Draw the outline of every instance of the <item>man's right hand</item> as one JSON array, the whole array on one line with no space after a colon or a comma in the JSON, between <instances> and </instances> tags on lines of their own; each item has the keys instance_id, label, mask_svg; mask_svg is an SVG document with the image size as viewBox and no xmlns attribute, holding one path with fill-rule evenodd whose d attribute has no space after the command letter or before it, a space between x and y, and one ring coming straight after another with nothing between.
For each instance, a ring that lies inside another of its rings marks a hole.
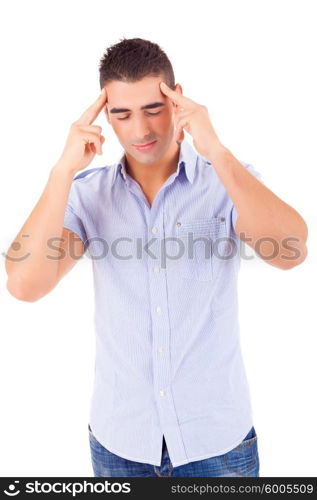
<instances>
[{"instance_id":1,"label":"man's right hand","mask_svg":"<svg viewBox=\"0 0 317 500\"><path fill-rule=\"evenodd\" d=\"M93 125L92 124L99 114L107 102L107 93L105 87L104 87L98 99L83 113L80 118L71 125L69 134L62 154L58 162L58 163L63 165L63 169L68 168L73 173L82 170L90 164L96 153L102 155L102 145L105 141L105 137L101 135L102 130L101 126Z\"/></svg>"}]
</instances>

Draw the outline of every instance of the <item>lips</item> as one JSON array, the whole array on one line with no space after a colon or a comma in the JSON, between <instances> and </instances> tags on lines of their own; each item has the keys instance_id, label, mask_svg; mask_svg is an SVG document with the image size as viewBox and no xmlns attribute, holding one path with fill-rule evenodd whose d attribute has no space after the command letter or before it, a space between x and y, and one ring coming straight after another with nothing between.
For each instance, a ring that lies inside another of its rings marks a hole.
<instances>
[{"instance_id":1,"label":"lips","mask_svg":"<svg viewBox=\"0 0 317 500\"><path fill-rule=\"evenodd\" d=\"M149 143L142 145L133 145L137 150L142 151L146 151L150 149L154 146L157 141L155 141L157 140L153 141Z\"/></svg>"}]
</instances>

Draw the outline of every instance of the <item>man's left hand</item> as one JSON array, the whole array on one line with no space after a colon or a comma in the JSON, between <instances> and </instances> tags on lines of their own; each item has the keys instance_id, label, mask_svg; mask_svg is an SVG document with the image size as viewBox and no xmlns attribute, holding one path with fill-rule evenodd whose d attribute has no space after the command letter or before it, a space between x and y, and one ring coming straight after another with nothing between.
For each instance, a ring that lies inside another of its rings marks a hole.
<instances>
[{"instance_id":1,"label":"man's left hand","mask_svg":"<svg viewBox=\"0 0 317 500\"><path fill-rule=\"evenodd\" d=\"M170 98L172 102L176 105L175 122L176 129L175 130L174 141L182 141L184 138L183 128L193 137L193 143L198 153L205 157L209 157L213 151L224 148L216 134L210 120L207 107L199 104L179 93L173 90L161 81L160 84L160 89L164 95Z\"/></svg>"}]
</instances>

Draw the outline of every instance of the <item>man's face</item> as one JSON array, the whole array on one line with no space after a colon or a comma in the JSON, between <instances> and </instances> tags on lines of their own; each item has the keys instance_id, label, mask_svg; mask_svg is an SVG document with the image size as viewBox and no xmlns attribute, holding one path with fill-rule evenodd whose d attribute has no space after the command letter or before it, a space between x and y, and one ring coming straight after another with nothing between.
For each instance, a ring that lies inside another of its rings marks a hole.
<instances>
[{"instance_id":1,"label":"man's face","mask_svg":"<svg viewBox=\"0 0 317 500\"><path fill-rule=\"evenodd\" d=\"M164 80L162 76L155 77L151 76L134 83L129 83L118 81L112 81L106 84L107 96L107 102L105 108L107 118L126 153L140 163L149 164L159 161L169 149L174 133L174 118L175 108L171 100L160 91L159 82ZM153 147L148 150L139 151L134 145L144 145L156 141ZM175 90L182 94L181 86L177 84Z\"/></svg>"}]
</instances>

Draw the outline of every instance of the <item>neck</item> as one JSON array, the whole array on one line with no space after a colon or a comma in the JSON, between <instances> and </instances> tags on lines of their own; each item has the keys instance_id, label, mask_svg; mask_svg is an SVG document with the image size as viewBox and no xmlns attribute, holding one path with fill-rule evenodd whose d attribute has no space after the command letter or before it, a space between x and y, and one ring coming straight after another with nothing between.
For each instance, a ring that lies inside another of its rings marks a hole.
<instances>
[{"instance_id":1,"label":"neck","mask_svg":"<svg viewBox=\"0 0 317 500\"><path fill-rule=\"evenodd\" d=\"M144 164L137 161L137 160L127 153L125 155L125 161L126 171L133 179L139 183L141 187L149 188L161 185L167 180L172 173L176 171L180 152L180 146L175 142L168 150L164 156L157 162L149 164Z\"/></svg>"}]
</instances>

